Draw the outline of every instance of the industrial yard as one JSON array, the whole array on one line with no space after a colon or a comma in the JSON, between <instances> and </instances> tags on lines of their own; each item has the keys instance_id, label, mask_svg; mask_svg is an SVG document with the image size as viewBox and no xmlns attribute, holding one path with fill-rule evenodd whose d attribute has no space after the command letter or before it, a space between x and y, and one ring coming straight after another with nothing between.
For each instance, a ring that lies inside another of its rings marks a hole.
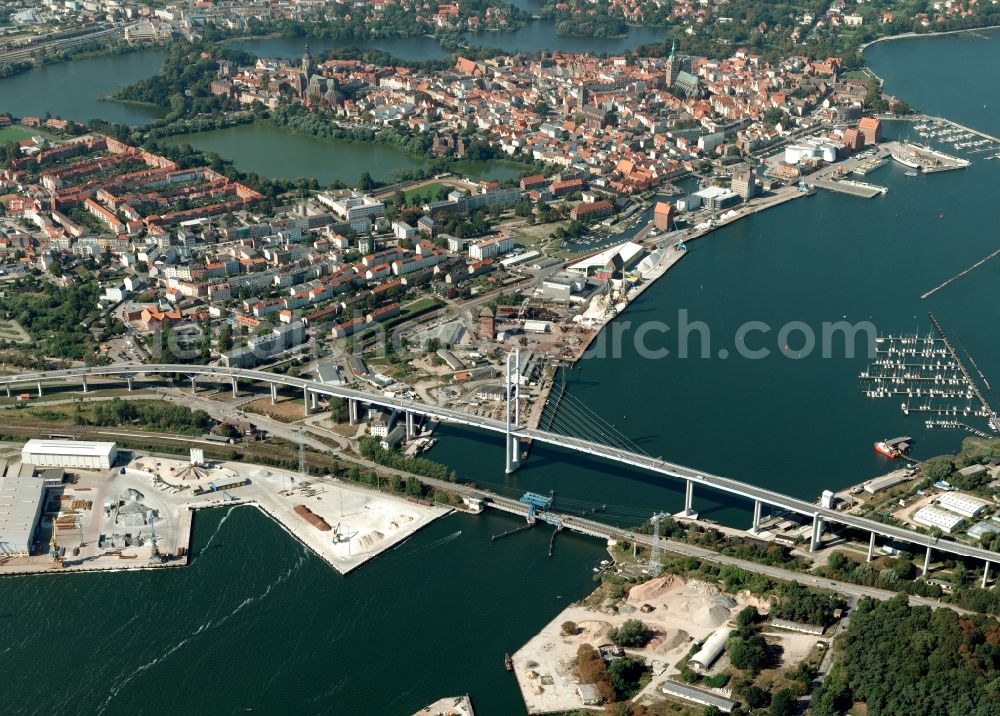
<instances>
[{"instance_id":1,"label":"industrial yard","mask_svg":"<svg viewBox=\"0 0 1000 716\"><path fill-rule=\"evenodd\" d=\"M589 598L562 611L533 638L512 656L514 672L529 714L538 714L570 711L586 705L581 694L574 664L580 645L589 643L603 654L625 654L642 658L650 669L653 677L635 698L657 697L663 683L678 673L678 666L695 642L701 642L726 623L743 607L753 605L763 612L768 611L768 601L743 592L733 597L704 582L667 575L632 587L622 601L593 604ZM628 619L640 619L653 636L643 648L617 650L607 636L612 628L621 627ZM567 622L575 623L576 633L565 634L562 625Z\"/></svg>"},{"instance_id":2,"label":"industrial yard","mask_svg":"<svg viewBox=\"0 0 1000 716\"><path fill-rule=\"evenodd\" d=\"M24 462L5 465L6 475L0 482L0 509L3 513L1 541L0 574L160 568L187 565L193 511L226 505L252 505L262 510L341 574L349 572L410 536L449 510L323 478L304 478L294 472L239 463L207 462L196 448L188 461L136 455L123 465L40 469ZM18 509L26 497L38 500L35 518L19 516ZM75 448L114 443L78 443L71 441L45 441L48 445L65 444Z\"/></svg>"}]
</instances>

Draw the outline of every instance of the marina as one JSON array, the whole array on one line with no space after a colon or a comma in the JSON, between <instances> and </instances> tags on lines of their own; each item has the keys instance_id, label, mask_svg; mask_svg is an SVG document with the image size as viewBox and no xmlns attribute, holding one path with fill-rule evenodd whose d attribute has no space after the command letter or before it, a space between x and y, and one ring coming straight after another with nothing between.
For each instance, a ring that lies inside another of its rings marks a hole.
<instances>
[{"instance_id":1,"label":"marina","mask_svg":"<svg viewBox=\"0 0 1000 716\"><path fill-rule=\"evenodd\" d=\"M862 394L871 399L902 398L900 409L904 415L917 413L968 418L987 418L990 429L996 430L996 416L941 327L932 314L929 318L937 334L920 335L916 334L890 335L876 339L876 358L858 377ZM957 420L935 423L939 427L957 427ZM985 376L980 372L981 379L985 381Z\"/></svg>"}]
</instances>

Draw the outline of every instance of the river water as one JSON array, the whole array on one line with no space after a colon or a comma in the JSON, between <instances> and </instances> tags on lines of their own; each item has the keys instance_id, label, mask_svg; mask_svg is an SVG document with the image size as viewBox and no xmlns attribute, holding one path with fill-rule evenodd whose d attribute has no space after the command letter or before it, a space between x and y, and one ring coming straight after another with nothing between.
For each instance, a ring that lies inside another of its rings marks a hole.
<instances>
[{"instance_id":1,"label":"river water","mask_svg":"<svg viewBox=\"0 0 1000 716\"><path fill-rule=\"evenodd\" d=\"M0 579L0 635L8 698L20 711L126 713L139 711L213 713L252 709L266 712L407 714L441 695L470 692L479 714L506 716L523 711L514 681L502 669L502 654L517 648L566 603L590 589L590 567L603 554L598 542L561 534L554 558L547 558L548 529L541 528L494 543L488 537L517 523L495 514L448 516L345 579L337 575L271 522L248 508L199 513L194 524L193 564L188 569L142 574L71 575ZM625 313L618 322L658 319L675 326L681 307L711 327L712 359L643 359L626 340L621 358L585 360L567 376L568 390L638 442L649 453L807 497L878 474L888 467L871 453L873 439L911 433L920 457L955 449L961 433L924 431L920 418L902 416L897 405L863 398L856 385L864 359L791 359L775 355L760 361L717 357L744 320L761 320L777 328L785 321L871 320L883 333L928 329L928 310L967 347L987 376L1000 381L1000 338L994 328L1000 263L989 263L923 302L920 294L995 249L993 208L1000 161L976 160L970 170L911 178L891 165L866 178L891 187L887 196L866 201L821 192L737 223L693 244L689 254ZM432 457L449 462L464 478L508 492L555 490L558 505L575 511L607 504L600 516L623 525L635 524L656 510L680 507L680 491L659 479L539 445L521 471L509 479L502 475L502 448L496 437L448 427ZM868 56L888 89L923 109L941 111L977 126L978 82L969 74L964 104L935 108L936 95L955 80L951 40L932 40L919 69L894 54L908 52L908 40L874 46ZM746 524L745 505L698 493L696 507L706 516ZM994 67L1000 60L994 40L964 44L967 66ZM756 337L754 346L783 349L773 334ZM921 82L905 93L901 88L919 71Z\"/></svg>"}]
</instances>

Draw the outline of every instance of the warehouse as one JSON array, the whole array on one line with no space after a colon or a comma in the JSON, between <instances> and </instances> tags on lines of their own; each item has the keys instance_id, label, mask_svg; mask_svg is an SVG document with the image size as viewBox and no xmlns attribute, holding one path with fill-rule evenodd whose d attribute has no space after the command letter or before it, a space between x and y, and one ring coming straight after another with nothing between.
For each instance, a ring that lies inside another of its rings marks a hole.
<instances>
[{"instance_id":1,"label":"warehouse","mask_svg":"<svg viewBox=\"0 0 1000 716\"><path fill-rule=\"evenodd\" d=\"M22 463L44 467L65 467L97 470L110 468L115 462L117 455L116 442L90 442L66 440L44 440L32 439L27 442L22 450Z\"/></svg>"},{"instance_id":2,"label":"warehouse","mask_svg":"<svg viewBox=\"0 0 1000 716\"><path fill-rule=\"evenodd\" d=\"M708 707L714 707L723 713L730 713L738 706L737 702L710 691L667 679L661 687L664 694L683 700L699 704Z\"/></svg>"},{"instance_id":3,"label":"warehouse","mask_svg":"<svg viewBox=\"0 0 1000 716\"><path fill-rule=\"evenodd\" d=\"M10 475L0 478L0 554L23 555L29 554L44 501L44 483L42 479L29 476Z\"/></svg>"},{"instance_id":4,"label":"warehouse","mask_svg":"<svg viewBox=\"0 0 1000 716\"><path fill-rule=\"evenodd\" d=\"M732 629L725 625L721 626L706 639L702 645L700 650L689 660L688 664L694 671L703 672L710 667L723 651Z\"/></svg>"},{"instance_id":5,"label":"warehouse","mask_svg":"<svg viewBox=\"0 0 1000 716\"><path fill-rule=\"evenodd\" d=\"M943 495L937 500L937 504L943 508L967 518L972 518L977 516L989 505L984 501L962 493L954 492L948 492Z\"/></svg>"},{"instance_id":6,"label":"warehouse","mask_svg":"<svg viewBox=\"0 0 1000 716\"><path fill-rule=\"evenodd\" d=\"M914 522L927 527L938 528L943 532L949 534L955 530L964 522L963 518L941 509L929 506L924 506L915 512L912 518Z\"/></svg>"}]
</instances>

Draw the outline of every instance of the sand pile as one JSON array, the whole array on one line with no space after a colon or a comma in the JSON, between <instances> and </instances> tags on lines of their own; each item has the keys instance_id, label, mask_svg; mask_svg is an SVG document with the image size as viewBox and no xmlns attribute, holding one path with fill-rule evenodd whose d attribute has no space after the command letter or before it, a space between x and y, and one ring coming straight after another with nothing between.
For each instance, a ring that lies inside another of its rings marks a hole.
<instances>
[{"instance_id":1,"label":"sand pile","mask_svg":"<svg viewBox=\"0 0 1000 716\"><path fill-rule=\"evenodd\" d=\"M663 595L681 588L686 584L683 579L674 575L666 575L634 586L630 589L627 599L628 603L639 605L652 602Z\"/></svg>"},{"instance_id":2,"label":"sand pile","mask_svg":"<svg viewBox=\"0 0 1000 716\"><path fill-rule=\"evenodd\" d=\"M677 629L671 629L661 633L657 633L649 643L648 649L662 652L669 652L688 641L689 635L686 631Z\"/></svg>"},{"instance_id":3,"label":"sand pile","mask_svg":"<svg viewBox=\"0 0 1000 716\"><path fill-rule=\"evenodd\" d=\"M394 519L389 523L390 528L394 530L398 529L402 526L409 522L413 521L413 517L405 514L400 514Z\"/></svg>"},{"instance_id":4,"label":"sand pile","mask_svg":"<svg viewBox=\"0 0 1000 716\"><path fill-rule=\"evenodd\" d=\"M747 590L742 590L736 594L737 600L741 607L750 606L754 606L762 614L768 614L771 607L771 601L767 598L761 597L754 595Z\"/></svg>"},{"instance_id":5,"label":"sand pile","mask_svg":"<svg viewBox=\"0 0 1000 716\"><path fill-rule=\"evenodd\" d=\"M581 642L594 643L600 643L607 635L610 628L610 624L606 622L594 620L577 622L577 636Z\"/></svg>"},{"instance_id":6,"label":"sand pile","mask_svg":"<svg viewBox=\"0 0 1000 716\"><path fill-rule=\"evenodd\" d=\"M370 550L380 543L384 538L384 534L378 531L373 531L364 535L359 541L360 547L362 551Z\"/></svg>"}]
</instances>

